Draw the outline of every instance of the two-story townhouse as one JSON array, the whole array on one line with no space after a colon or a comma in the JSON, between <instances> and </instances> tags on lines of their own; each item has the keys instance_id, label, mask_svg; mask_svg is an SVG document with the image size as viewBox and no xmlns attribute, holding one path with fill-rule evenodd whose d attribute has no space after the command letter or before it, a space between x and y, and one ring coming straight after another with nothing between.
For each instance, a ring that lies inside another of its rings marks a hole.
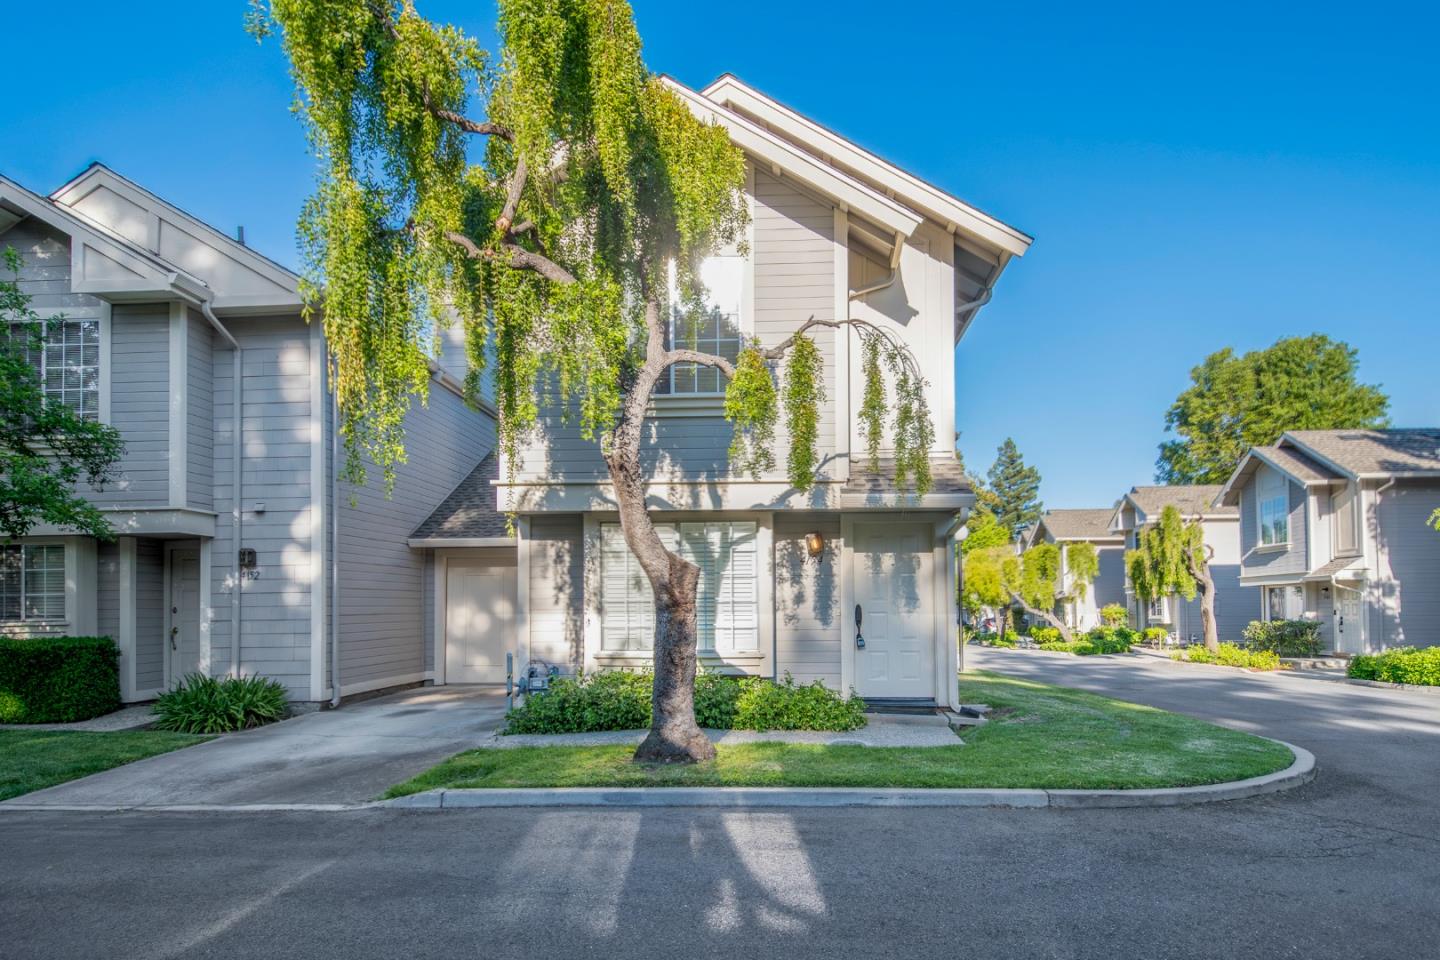
<instances>
[{"instance_id":1,"label":"two-story townhouse","mask_svg":"<svg viewBox=\"0 0 1440 960\"><path fill-rule=\"evenodd\" d=\"M1403 645L1426 646L1440 643L1440 536L1426 522L1440 504L1440 429L1290 431L1273 445L1253 448L1244 456L1216 501L1240 512L1241 582L1259 588L1258 619L1311 619L1320 621L1322 648L1352 655Z\"/></svg>"},{"instance_id":2,"label":"two-story townhouse","mask_svg":"<svg viewBox=\"0 0 1440 960\"><path fill-rule=\"evenodd\" d=\"M284 682L294 702L311 703L432 678L433 650L426 645L426 560L407 547L408 534L494 446L493 418L462 400L459 371L437 358L428 406L414 409L407 425L408 462L400 467L393 498L387 500L378 477L360 489L338 483L322 326L305 322L295 274L99 164L45 197L0 177L0 247L11 246L22 256L21 286L42 316L64 315L40 361L47 392L119 431L126 447L114 482L87 494L107 515L119 537L109 543L42 526L20 542L0 546L0 631L17 634L110 634L121 648L122 694L127 702L152 698L187 674L263 674Z\"/></svg>"},{"instance_id":3,"label":"two-story townhouse","mask_svg":"<svg viewBox=\"0 0 1440 960\"><path fill-rule=\"evenodd\" d=\"M726 75L699 92L670 81L670 88L702 119L721 125L746 155L750 232L744 247L719 252L703 265L713 320L697 334L702 348L734 357L746 337L775 345L809 318L863 320L903 340L922 368L934 424L933 489L921 497L893 485L889 463L871 472L857 415L863 379L858 335L845 325L816 337L824 361L819 479L808 493L790 488L781 468L757 478L733 471L727 457L732 431L722 415L724 382L713 370L676 367L653 398L645 454L651 477L649 503L668 542L701 566L700 658L704 668L810 681L873 698L952 703L957 660L953 538L974 498L953 452L954 348L1011 259L1026 252L1029 237L894 166L735 79ZM451 682L500 680L506 652L537 672L643 667L651 658L653 611L648 583L624 545L601 451L549 408L540 430L512 462L488 459L417 529L410 543L429 558L436 678ZM505 535L504 511L514 514L515 540Z\"/></svg>"},{"instance_id":4,"label":"two-story townhouse","mask_svg":"<svg viewBox=\"0 0 1440 960\"><path fill-rule=\"evenodd\" d=\"M1256 618L1257 590L1240 582L1240 548L1239 509L1214 503L1221 490L1221 485L1134 486L1118 502L1111 516L1110 529L1123 537L1125 550L1137 548L1141 531L1158 522L1166 506L1175 506L1185 520L1201 522L1204 542L1212 552L1208 565L1216 588L1215 607L1217 632L1221 641L1238 641L1244 628ZM1132 624L1138 629L1161 626L1180 642L1201 642L1203 638L1199 596L1188 601L1178 594L1143 602L1136 594L1126 571L1124 593Z\"/></svg>"},{"instance_id":5,"label":"two-story townhouse","mask_svg":"<svg viewBox=\"0 0 1440 960\"><path fill-rule=\"evenodd\" d=\"M1020 544L1026 549L1041 543L1052 543L1061 548L1061 571L1056 587L1057 602L1055 612L1067 625L1078 630L1088 630L1100 624L1099 611L1108 604L1127 604L1124 557L1126 546L1124 534L1111 529L1111 520L1115 511L1115 507L1094 509L1048 509L1036 524L1027 530ZM1099 571L1081 594L1070 566L1066 548L1078 543L1089 543L1095 548Z\"/></svg>"}]
</instances>

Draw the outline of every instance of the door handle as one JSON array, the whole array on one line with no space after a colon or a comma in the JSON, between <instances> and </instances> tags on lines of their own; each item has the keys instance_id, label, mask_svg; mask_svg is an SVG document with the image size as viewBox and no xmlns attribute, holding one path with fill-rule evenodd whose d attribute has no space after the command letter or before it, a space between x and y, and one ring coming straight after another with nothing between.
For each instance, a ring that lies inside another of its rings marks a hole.
<instances>
[{"instance_id":1,"label":"door handle","mask_svg":"<svg viewBox=\"0 0 1440 960\"><path fill-rule=\"evenodd\" d=\"M172 651L178 650L176 643L176 636L178 633L178 626L172 626L170 630L170 644Z\"/></svg>"}]
</instances>

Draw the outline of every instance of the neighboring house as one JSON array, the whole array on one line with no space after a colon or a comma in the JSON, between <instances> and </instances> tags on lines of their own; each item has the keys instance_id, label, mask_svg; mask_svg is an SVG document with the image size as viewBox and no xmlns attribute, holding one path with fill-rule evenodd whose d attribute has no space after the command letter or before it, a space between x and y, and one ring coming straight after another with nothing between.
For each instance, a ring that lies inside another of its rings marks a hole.
<instances>
[{"instance_id":1,"label":"neighboring house","mask_svg":"<svg viewBox=\"0 0 1440 960\"><path fill-rule=\"evenodd\" d=\"M1258 590L1240 583L1240 519L1237 507L1215 504L1221 485L1179 485L1171 486L1136 486L1123 496L1112 513L1110 529L1123 536L1126 550L1137 547L1140 530L1158 522L1165 507L1174 505L1185 520L1201 520L1205 544L1214 551L1208 565L1216 588L1215 604L1218 636L1221 641L1238 641L1244 628L1257 617ZM1157 626L1166 629L1180 642L1202 642L1201 599L1187 600L1175 594L1145 602L1136 596L1126 571L1124 601L1136 629Z\"/></svg>"},{"instance_id":2,"label":"neighboring house","mask_svg":"<svg viewBox=\"0 0 1440 960\"><path fill-rule=\"evenodd\" d=\"M1126 547L1124 534L1110 529L1115 508L1047 510L1038 523L1028 530L1021 544L1027 549L1037 543L1053 543L1061 548L1061 574L1057 587L1056 615L1075 630L1088 630L1100 624L1099 610L1109 604L1126 604L1126 593L1124 555ZM1090 543L1096 548L1099 572L1080 597L1064 548L1076 543Z\"/></svg>"},{"instance_id":3,"label":"neighboring house","mask_svg":"<svg viewBox=\"0 0 1440 960\"><path fill-rule=\"evenodd\" d=\"M820 413L820 479L804 494L785 481L782 430L776 469L758 478L733 473L726 457L732 433L722 414L724 384L712 369L674 368L654 399L643 456L653 477L649 500L663 537L701 567L699 656L704 669L813 681L870 697L951 703L957 664L952 540L974 498L954 453L954 348L1011 258L1025 253L1030 238L862 149L727 75L698 93L668 82L695 114L724 127L747 157L746 195L753 215L745 249L722 251L703 264L714 319L698 334L701 348L734 357L746 337L774 345L808 319L862 319L905 341L928 379L928 405L935 419L934 488L921 498L893 487L888 461L871 473L857 414L861 399L860 340L849 327L819 330L826 400ZM507 651L535 672L644 667L651 662L653 611L648 583L625 546L600 449L554 408L543 410L541 429L513 462L493 461L471 475L410 539L416 550L433 558L432 607L437 682L501 680ZM515 513L515 540L504 535L503 510ZM863 610L863 649L856 641L855 608Z\"/></svg>"},{"instance_id":4,"label":"neighboring house","mask_svg":"<svg viewBox=\"0 0 1440 960\"><path fill-rule=\"evenodd\" d=\"M1402 645L1423 646L1440 644L1440 535L1425 522L1440 505L1440 429L1290 431L1272 446L1252 448L1243 458L1216 501L1240 512L1241 582L1260 588L1254 616L1265 619L1315 619L1321 622L1322 648L1353 655Z\"/></svg>"},{"instance_id":5,"label":"neighboring house","mask_svg":"<svg viewBox=\"0 0 1440 960\"><path fill-rule=\"evenodd\" d=\"M378 470L363 489L336 483L323 332L303 319L296 275L103 166L94 165L47 197L0 177L0 247L13 246L24 259L20 284L41 316L65 315L42 360L47 393L118 429L126 445L115 482L89 494L120 535L111 543L43 527L17 543L0 547L0 631L11 634L106 634L120 645L122 694L126 702L152 698L190 672L264 674L282 681L296 702L331 699L336 665L342 695L422 681L432 676L434 650L427 640L427 559L408 548L407 536L493 448L494 419L462 401L458 371L436 363L428 407L415 409L407 424L408 463L399 467L393 500L386 501Z\"/></svg>"}]
</instances>

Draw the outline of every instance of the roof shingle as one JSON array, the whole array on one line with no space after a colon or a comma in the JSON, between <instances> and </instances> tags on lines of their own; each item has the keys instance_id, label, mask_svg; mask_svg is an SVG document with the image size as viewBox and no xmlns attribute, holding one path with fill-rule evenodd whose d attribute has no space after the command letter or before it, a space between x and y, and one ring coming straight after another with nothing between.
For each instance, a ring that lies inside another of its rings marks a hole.
<instances>
[{"instance_id":1,"label":"roof shingle","mask_svg":"<svg viewBox=\"0 0 1440 960\"><path fill-rule=\"evenodd\" d=\"M1288 432L1283 439L1288 438L1354 475L1389 475L1405 473L1440 473L1440 428L1419 429L1378 429L1304 430Z\"/></svg>"},{"instance_id":2,"label":"roof shingle","mask_svg":"<svg viewBox=\"0 0 1440 960\"><path fill-rule=\"evenodd\" d=\"M1216 484L1201 485L1135 486L1127 495L1150 520L1157 520L1166 506L1174 505L1184 516L1207 515L1238 515L1238 506L1217 506L1212 503L1222 490L1222 485Z\"/></svg>"},{"instance_id":3,"label":"roof shingle","mask_svg":"<svg viewBox=\"0 0 1440 960\"><path fill-rule=\"evenodd\" d=\"M1046 510L1040 521L1052 537L1057 541L1079 541L1120 539L1122 534L1110 531L1110 522L1114 512L1112 507L1093 509L1062 509Z\"/></svg>"},{"instance_id":4,"label":"roof shingle","mask_svg":"<svg viewBox=\"0 0 1440 960\"><path fill-rule=\"evenodd\" d=\"M497 509L497 491L493 482L498 478L498 461L493 452L485 456L468 476L458 484L432 514L417 527L409 538L419 540L442 539L509 538L513 536L507 529L507 516Z\"/></svg>"}]
</instances>

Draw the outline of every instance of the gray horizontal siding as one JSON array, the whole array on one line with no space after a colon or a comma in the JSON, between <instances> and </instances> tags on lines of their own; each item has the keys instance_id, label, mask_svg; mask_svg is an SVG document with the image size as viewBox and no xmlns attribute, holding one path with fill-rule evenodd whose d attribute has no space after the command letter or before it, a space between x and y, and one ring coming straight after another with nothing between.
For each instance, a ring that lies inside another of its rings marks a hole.
<instances>
[{"instance_id":1,"label":"gray horizontal siding","mask_svg":"<svg viewBox=\"0 0 1440 960\"><path fill-rule=\"evenodd\" d=\"M1125 604L1125 582L1124 547L1115 547L1097 548L1099 570L1091 588L1093 592L1097 610L1109 604Z\"/></svg>"},{"instance_id":2,"label":"gray horizontal siding","mask_svg":"<svg viewBox=\"0 0 1440 960\"><path fill-rule=\"evenodd\" d=\"M1380 494L1376 509L1378 546L1381 559L1380 575L1371 589L1371 604L1378 614L1373 619L1380 629L1370 637L1370 646L1431 646L1440 644L1440 535L1427 522L1433 511L1440 508L1440 482L1400 481Z\"/></svg>"},{"instance_id":3,"label":"gray horizontal siding","mask_svg":"<svg viewBox=\"0 0 1440 960\"><path fill-rule=\"evenodd\" d=\"M790 517L776 515L774 532L775 604L775 660L777 677L789 673L801 682L822 681L828 688L839 691L841 684L841 645L843 638L842 618L839 606L840 522L838 517ZM808 556L804 541L805 533L817 530L826 538L824 555L815 560Z\"/></svg>"},{"instance_id":4,"label":"gray horizontal siding","mask_svg":"<svg viewBox=\"0 0 1440 960\"><path fill-rule=\"evenodd\" d=\"M164 649L166 638L164 600L164 562L162 541L150 539L137 539L136 544L136 654L136 690L158 689L165 686L164 665Z\"/></svg>"},{"instance_id":5,"label":"gray horizontal siding","mask_svg":"<svg viewBox=\"0 0 1440 960\"><path fill-rule=\"evenodd\" d=\"M433 613L424 601L426 553L407 547L408 536L495 445L494 420L468 406L463 399L437 384L431 385L428 407L414 406L405 422L406 463L397 466L393 495L387 499L381 471L370 464L366 486L341 485L336 515L339 526L339 625L342 687L416 675L433 668L433 635L426 639Z\"/></svg>"},{"instance_id":6,"label":"gray horizontal siding","mask_svg":"<svg viewBox=\"0 0 1440 960\"><path fill-rule=\"evenodd\" d=\"M214 467L213 368L216 360L214 332L208 322L198 313L192 310L187 312L187 500L189 506L203 510L211 510L214 502ZM227 349L222 354L227 361L231 356Z\"/></svg>"},{"instance_id":7,"label":"gray horizontal siding","mask_svg":"<svg viewBox=\"0 0 1440 960\"><path fill-rule=\"evenodd\" d=\"M583 620L582 519L578 516L535 517L530 520L529 614L530 660L541 660L571 672L578 670L583 660Z\"/></svg>"},{"instance_id":8,"label":"gray horizontal siding","mask_svg":"<svg viewBox=\"0 0 1440 960\"><path fill-rule=\"evenodd\" d=\"M229 320L227 327L243 346L243 544L236 544L233 526L233 356L228 349L214 349L211 354L214 502L217 518L212 570L212 670L229 670L234 551L241 545L257 550L258 577L243 584L241 673L268 675L286 685L292 699L310 700L310 587L312 572L310 445L310 333L307 323L295 316ZM263 502L264 513L255 510Z\"/></svg>"},{"instance_id":9,"label":"gray horizontal siding","mask_svg":"<svg viewBox=\"0 0 1440 960\"><path fill-rule=\"evenodd\" d=\"M119 554L117 542L97 542L97 589L96 593L97 629L99 635L110 637L118 642L119 638Z\"/></svg>"},{"instance_id":10,"label":"gray horizontal siding","mask_svg":"<svg viewBox=\"0 0 1440 960\"><path fill-rule=\"evenodd\" d=\"M832 208L782 180L758 171L755 177L753 238L751 246L754 280L753 333L768 345L779 342L812 316L822 320L833 320L835 289ZM722 480L732 476L727 452L734 432L717 407L712 415L656 417L649 422L641 455L647 473L657 478L695 482ZM534 441L518 453L516 479L593 482L607 475L597 442L584 438L573 414L567 421L556 401L544 400ZM835 420L835 336L824 328L813 336L823 362L827 401L822 405L817 450L823 460L834 452ZM782 423L777 432L775 480L785 477L787 439Z\"/></svg>"},{"instance_id":11,"label":"gray horizontal siding","mask_svg":"<svg viewBox=\"0 0 1440 960\"><path fill-rule=\"evenodd\" d=\"M126 305L117 305L112 309L110 364L111 396L111 424L119 431L126 446L116 472L117 479L91 497L99 504L150 507L169 506L169 328L168 307L164 304Z\"/></svg>"},{"instance_id":12,"label":"gray horizontal siding","mask_svg":"<svg viewBox=\"0 0 1440 960\"><path fill-rule=\"evenodd\" d=\"M1302 574L1308 571L1306 540L1308 532L1305 489L1299 485L1286 481L1289 498L1289 545L1284 549L1261 548L1259 543L1257 485L1256 480L1258 473L1248 480L1241 490L1240 537L1242 562L1246 576L1282 574Z\"/></svg>"}]
</instances>

